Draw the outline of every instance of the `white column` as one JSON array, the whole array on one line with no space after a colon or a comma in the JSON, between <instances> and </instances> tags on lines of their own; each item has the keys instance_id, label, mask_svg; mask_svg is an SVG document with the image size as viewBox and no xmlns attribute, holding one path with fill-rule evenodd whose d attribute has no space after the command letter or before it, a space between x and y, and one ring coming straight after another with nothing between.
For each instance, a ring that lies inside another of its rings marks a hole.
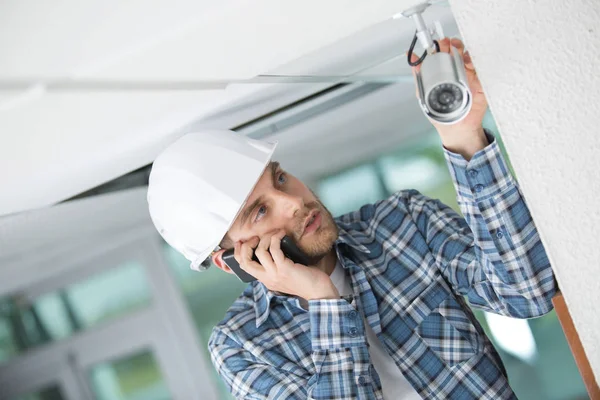
<instances>
[{"instance_id":1,"label":"white column","mask_svg":"<svg viewBox=\"0 0 600 400\"><path fill-rule=\"evenodd\" d=\"M596 378L600 382L600 117L600 0L547 0L543 1L503 0L449 0L459 28L470 51L501 134L530 208L540 232Z\"/></svg>"}]
</instances>

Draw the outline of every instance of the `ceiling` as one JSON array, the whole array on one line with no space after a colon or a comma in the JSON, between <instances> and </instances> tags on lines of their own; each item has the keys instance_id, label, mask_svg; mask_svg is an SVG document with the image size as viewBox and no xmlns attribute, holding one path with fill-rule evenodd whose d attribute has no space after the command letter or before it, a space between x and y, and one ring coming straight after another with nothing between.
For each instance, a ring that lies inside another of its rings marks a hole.
<instances>
[{"instance_id":1,"label":"ceiling","mask_svg":"<svg viewBox=\"0 0 600 400\"><path fill-rule=\"evenodd\" d=\"M164 146L185 131L206 126L228 128L236 127L324 88L330 84L236 84L221 90L195 91L85 92L49 92L44 90L43 81L60 78L79 79L83 78L160 81L168 80L245 79L261 74L317 74L388 73L410 75L402 59L413 32L413 24L404 19L392 20L393 14L416 2L412 0L381 0L375 8L372 2L340 0L316 1L240 0L204 1L124 1L117 4L94 0L83 2L3 2L0 6L0 81L18 79L32 81L27 90L0 90L0 186L6 195L0 196L0 216L55 204L150 163ZM285 158L305 177L324 172L318 161L304 172L301 153L290 152L288 145L314 149L321 142L340 147L339 158L362 149L366 134L405 134L415 124L401 117L417 113L416 103L406 101L414 95L410 82L387 87L364 96L365 105L347 104L280 133L279 159ZM425 15L432 19L441 19L450 31L456 30L447 7L433 6ZM327 152L323 146L310 157L320 158ZM381 149L395 140L386 138L379 142ZM335 162L335 169L345 165L342 159ZM374 126L375 118L385 126Z\"/></svg>"},{"instance_id":2,"label":"ceiling","mask_svg":"<svg viewBox=\"0 0 600 400\"><path fill-rule=\"evenodd\" d=\"M277 113L273 112L333 85L329 83L293 84L239 84L216 91L45 93L36 88L29 93L0 91L0 186L4 195L0 199L0 264L19 262L25 252L44 258L59 243L75 247L84 238L90 241L149 220L143 188L50 206L151 163L160 150L181 133L206 127L232 128L242 126L239 132L253 136L265 126L269 128L268 139L280 141L275 157L291 172L308 182L399 146L406 138L432 129L418 107L404 54L414 31L408 20L389 18L411 1L381 1L377 8L358 0L349 8L346 1L308 2L287 1L285 8L275 1L227 1L215 5L211 2L184 2L168 7L162 2L125 2L114 8L94 1L83 4L3 3L0 7L0 81L12 78L93 77L158 80L176 79L247 78L264 73L297 75L396 74L409 77L403 83L380 85L356 83L326 93ZM447 35L458 34L448 7L436 6L426 12L427 20L440 19ZM308 110L308 117L297 117Z\"/></svg>"}]
</instances>

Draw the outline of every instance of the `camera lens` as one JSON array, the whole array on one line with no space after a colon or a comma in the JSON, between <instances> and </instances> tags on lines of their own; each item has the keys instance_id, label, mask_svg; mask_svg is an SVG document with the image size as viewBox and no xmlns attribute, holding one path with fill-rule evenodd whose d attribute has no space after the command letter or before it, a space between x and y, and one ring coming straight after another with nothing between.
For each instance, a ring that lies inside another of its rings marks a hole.
<instances>
[{"instance_id":1,"label":"camera lens","mask_svg":"<svg viewBox=\"0 0 600 400\"><path fill-rule=\"evenodd\" d=\"M462 91L459 87L453 84L445 83L439 85L432 89L428 97L428 103L432 110L441 113L450 113L456 110L461 106L463 99Z\"/></svg>"}]
</instances>

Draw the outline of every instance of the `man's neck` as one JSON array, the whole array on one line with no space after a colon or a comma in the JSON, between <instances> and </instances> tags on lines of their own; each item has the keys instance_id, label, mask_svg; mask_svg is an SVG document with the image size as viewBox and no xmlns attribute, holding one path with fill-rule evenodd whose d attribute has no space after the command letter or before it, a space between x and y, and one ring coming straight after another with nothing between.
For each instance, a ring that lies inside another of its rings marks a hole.
<instances>
[{"instance_id":1,"label":"man's neck","mask_svg":"<svg viewBox=\"0 0 600 400\"><path fill-rule=\"evenodd\" d=\"M330 275L331 275L335 268L337 261L337 255L335 249L336 248L332 248L330 252L321 259L315 266L320 270Z\"/></svg>"}]
</instances>

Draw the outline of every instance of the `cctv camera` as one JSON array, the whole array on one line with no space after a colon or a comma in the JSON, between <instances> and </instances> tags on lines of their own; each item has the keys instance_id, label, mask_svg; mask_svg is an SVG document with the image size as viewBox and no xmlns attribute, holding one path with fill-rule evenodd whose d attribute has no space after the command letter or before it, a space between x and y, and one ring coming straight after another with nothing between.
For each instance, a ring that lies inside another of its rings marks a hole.
<instances>
[{"instance_id":1,"label":"cctv camera","mask_svg":"<svg viewBox=\"0 0 600 400\"><path fill-rule=\"evenodd\" d=\"M469 113L472 103L472 96L467 83L465 68L461 57L456 49L452 47L452 54L440 52L429 55L422 63L420 70L417 74L417 82L420 106L427 117L436 122L443 124L453 124L459 122Z\"/></svg>"},{"instance_id":2,"label":"cctv camera","mask_svg":"<svg viewBox=\"0 0 600 400\"><path fill-rule=\"evenodd\" d=\"M427 27L423 18L422 13L430 6L430 2L423 2L400 13L405 17L410 18L416 23L416 31L407 55L409 65L414 67L420 65L420 69L416 75L420 106L427 117L432 121L443 124L454 124L466 117L472 107L472 97L467 81L465 68L462 58L456 49L451 46L451 53L440 52L438 42L432 38L432 34ZM412 55L417 40L424 46L425 52L416 62L412 62ZM438 30L438 36L444 36Z\"/></svg>"}]
</instances>

